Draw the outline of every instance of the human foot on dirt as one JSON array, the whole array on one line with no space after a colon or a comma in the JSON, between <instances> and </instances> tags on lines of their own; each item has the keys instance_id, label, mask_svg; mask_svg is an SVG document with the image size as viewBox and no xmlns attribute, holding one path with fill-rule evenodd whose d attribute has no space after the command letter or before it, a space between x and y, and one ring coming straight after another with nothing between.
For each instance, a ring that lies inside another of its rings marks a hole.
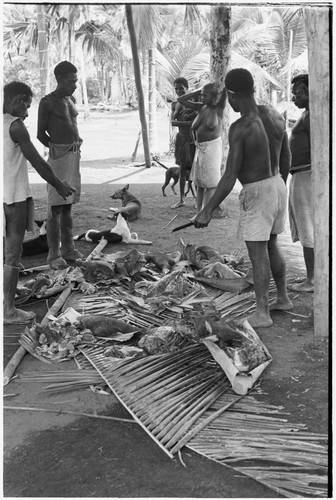
<instances>
[{"instance_id":1,"label":"human foot on dirt","mask_svg":"<svg viewBox=\"0 0 336 500\"><path fill-rule=\"evenodd\" d=\"M47 259L47 263L48 263L51 269L55 270L59 270L67 268L68 266L67 262L61 257L57 257L53 259Z\"/></svg>"},{"instance_id":2,"label":"human foot on dirt","mask_svg":"<svg viewBox=\"0 0 336 500\"><path fill-rule=\"evenodd\" d=\"M307 292L311 293L314 292L314 283L310 280L306 280L300 283L289 284L287 287L289 290L297 292Z\"/></svg>"},{"instance_id":3,"label":"human foot on dirt","mask_svg":"<svg viewBox=\"0 0 336 500\"><path fill-rule=\"evenodd\" d=\"M83 256L76 248L72 249L63 253L62 254L63 259L67 261L74 261L78 259L83 259Z\"/></svg>"},{"instance_id":4,"label":"human foot on dirt","mask_svg":"<svg viewBox=\"0 0 336 500\"><path fill-rule=\"evenodd\" d=\"M185 201L180 201L178 202L172 206L171 207L172 209L179 208L185 206Z\"/></svg>"},{"instance_id":5,"label":"human foot on dirt","mask_svg":"<svg viewBox=\"0 0 336 500\"><path fill-rule=\"evenodd\" d=\"M253 328L257 328L268 327L273 325L273 321L269 315L256 312L252 315L246 318L245 318Z\"/></svg>"},{"instance_id":6,"label":"human foot on dirt","mask_svg":"<svg viewBox=\"0 0 336 500\"><path fill-rule=\"evenodd\" d=\"M4 325L15 324L27 324L31 322L36 316L36 314L32 311L22 311L24 310L14 308L14 310L8 313L9 314L4 313L3 323Z\"/></svg>"},{"instance_id":7,"label":"human foot on dirt","mask_svg":"<svg viewBox=\"0 0 336 500\"><path fill-rule=\"evenodd\" d=\"M275 310L285 311L290 310L294 307L292 302L288 299L277 299L277 300L273 302L269 305L269 309L270 311Z\"/></svg>"}]
</instances>

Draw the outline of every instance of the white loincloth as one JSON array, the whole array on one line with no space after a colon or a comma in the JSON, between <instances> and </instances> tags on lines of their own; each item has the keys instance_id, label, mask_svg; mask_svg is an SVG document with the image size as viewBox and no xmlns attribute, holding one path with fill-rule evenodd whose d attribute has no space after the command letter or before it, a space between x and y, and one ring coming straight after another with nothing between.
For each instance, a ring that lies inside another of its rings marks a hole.
<instances>
[{"instance_id":1,"label":"white loincloth","mask_svg":"<svg viewBox=\"0 0 336 500\"><path fill-rule=\"evenodd\" d=\"M289 193L289 219L292 238L293 242L300 241L303 247L314 248L314 216L312 190L312 170L295 173L290 180Z\"/></svg>"},{"instance_id":2,"label":"white loincloth","mask_svg":"<svg viewBox=\"0 0 336 500\"><path fill-rule=\"evenodd\" d=\"M193 180L196 186L203 188L212 188L217 187L221 177L222 147L222 143L221 136L211 141L200 142L195 142L196 150L190 176L190 180Z\"/></svg>"}]
</instances>

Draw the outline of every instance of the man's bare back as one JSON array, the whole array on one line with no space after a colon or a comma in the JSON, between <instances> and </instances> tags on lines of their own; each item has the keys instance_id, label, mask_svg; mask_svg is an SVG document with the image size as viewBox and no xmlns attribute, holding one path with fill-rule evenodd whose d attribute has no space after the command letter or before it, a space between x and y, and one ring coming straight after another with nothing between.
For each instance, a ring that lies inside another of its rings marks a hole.
<instances>
[{"instance_id":1,"label":"man's bare back","mask_svg":"<svg viewBox=\"0 0 336 500\"><path fill-rule=\"evenodd\" d=\"M268 136L266 132L262 121L257 111L247 113L231 125L229 137L230 149L234 151L237 156L241 150L240 166L237 172L238 180L243 184L255 182L272 176Z\"/></svg>"},{"instance_id":2,"label":"man's bare back","mask_svg":"<svg viewBox=\"0 0 336 500\"><path fill-rule=\"evenodd\" d=\"M280 172L284 178L285 181L288 174L290 162L290 153L287 134L285 127L285 121L281 114L279 113L272 107L263 105L257 105L259 115L263 123L269 142L271 163L272 175L276 175Z\"/></svg>"}]
</instances>

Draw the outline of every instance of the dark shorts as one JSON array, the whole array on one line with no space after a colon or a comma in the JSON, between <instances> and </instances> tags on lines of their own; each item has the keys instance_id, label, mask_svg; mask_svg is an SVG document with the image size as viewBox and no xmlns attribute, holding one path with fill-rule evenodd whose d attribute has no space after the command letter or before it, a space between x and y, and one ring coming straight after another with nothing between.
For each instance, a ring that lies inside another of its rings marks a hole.
<instances>
[{"instance_id":1,"label":"dark shorts","mask_svg":"<svg viewBox=\"0 0 336 500\"><path fill-rule=\"evenodd\" d=\"M175 160L176 164L180 166L182 172L190 172L192 166L193 160L195 153L195 145L192 141L189 134L185 135L180 133L178 133L176 137L175 148Z\"/></svg>"}]
</instances>

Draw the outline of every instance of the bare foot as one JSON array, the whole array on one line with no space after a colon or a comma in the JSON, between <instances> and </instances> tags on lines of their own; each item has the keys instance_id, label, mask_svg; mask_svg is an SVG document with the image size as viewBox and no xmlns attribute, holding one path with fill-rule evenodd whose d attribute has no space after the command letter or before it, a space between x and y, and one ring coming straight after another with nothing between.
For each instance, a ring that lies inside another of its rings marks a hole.
<instances>
[{"instance_id":1,"label":"bare foot","mask_svg":"<svg viewBox=\"0 0 336 500\"><path fill-rule=\"evenodd\" d=\"M51 269L55 270L59 270L67 268L68 266L67 262L62 258L60 257L53 259L48 259L47 261Z\"/></svg>"},{"instance_id":2,"label":"bare foot","mask_svg":"<svg viewBox=\"0 0 336 500\"><path fill-rule=\"evenodd\" d=\"M67 261L74 261L78 259L83 259L83 255L76 249L75 248L73 249L63 253L62 254L63 259Z\"/></svg>"},{"instance_id":3,"label":"bare foot","mask_svg":"<svg viewBox=\"0 0 336 500\"><path fill-rule=\"evenodd\" d=\"M180 201L178 202L172 206L171 207L172 209L179 208L185 206L185 202L184 201Z\"/></svg>"},{"instance_id":4,"label":"bare foot","mask_svg":"<svg viewBox=\"0 0 336 500\"><path fill-rule=\"evenodd\" d=\"M36 317L36 314L32 311L22 311L24 310L14 308L12 312L8 314L4 314L3 323L4 324L27 324L31 321Z\"/></svg>"},{"instance_id":5,"label":"bare foot","mask_svg":"<svg viewBox=\"0 0 336 500\"><path fill-rule=\"evenodd\" d=\"M297 292L307 292L311 293L314 292L314 283L313 283L310 281L306 280L300 283L289 284L287 287L289 290Z\"/></svg>"},{"instance_id":6,"label":"bare foot","mask_svg":"<svg viewBox=\"0 0 336 500\"><path fill-rule=\"evenodd\" d=\"M294 307L292 302L289 299L285 300L286 299L282 300L278 299L274 302L273 302L269 305L269 309L270 311L275 310L281 310L285 311L290 310Z\"/></svg>"},{"instance_id":7,"label":"bare foot","mask_svg":"<svg viewBox=\"0 0 336 500\"><path fill-rule=\"evenodd\" d=\"M245 318L253 328L257 328L268 327L273 325L273 321L269 315L258 313L257 312L252 315L246 318Z\"/></svg>"}]
</instances>

